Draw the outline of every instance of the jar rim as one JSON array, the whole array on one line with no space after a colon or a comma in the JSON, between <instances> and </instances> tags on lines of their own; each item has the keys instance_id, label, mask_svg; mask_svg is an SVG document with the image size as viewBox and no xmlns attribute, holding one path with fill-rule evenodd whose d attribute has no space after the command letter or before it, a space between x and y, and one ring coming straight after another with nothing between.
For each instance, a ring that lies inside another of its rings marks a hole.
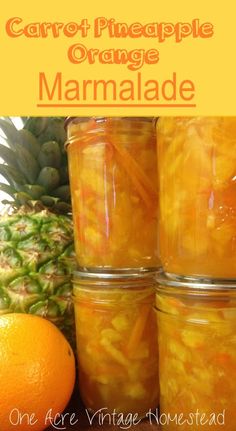
<instances>
[{"instance_id":1,"label":"jar rim","mask_svg":"<svg viewBox=\"0 0 236 431\"><path fill-rule=\"evenodd\" d=\"M93 116L89 117L66 117L64 124L64 128L67 129L68 125L74 120L78 123L89 121L91 119L92 119L99 123L108 119L118 119L130 120L139 121L154 122L155 118L156 117L131 117L133 116L127 117L120 117L116 116L112 117L106 117Z\"/></svg>"},{"instance_id":2,"label":"jar rim","mask_svg":"<svg viewBox=\"0 0 236 431\"><path fill-rule=\"evenodd\" d=\"M142 280L150 279L155 281L156 276L158 272L158 268L140 268L136 270L131 269L123 270L116 270L102 271L86 271L81 268L73 272L73 277L72 281L76 283L80 280L86 281L87 280L111 281L113 280L120 281L125 280L123 281Z\"/></svg>"},{"instance_id":3,"label":"jar rim","mask_svg":"<svg viewBox=\"0 0 236 431\"><path fill-rule=\"evenodd\" d=\"M228 280L230 279L214 279L202 278L204 277L198 279L191 277L172 276L164 274L162 271L155 275L155 280L157 284L157 289L161 289L167 287L174 291L177 288L181 289L181 292L188 294L188 293L206 295L210 292L213 293L221 293L229 291L236 292L236 279Z\"/></svg>"},{"instance_id":4,"label":"jar rim","mask_svg":"<svg viewBox=\"0 0 236 431\"><path fill-rule=\"evenodd\" d=\"M141 272L127 271L124 273L116 273L112 272L104 273L93 272L77 271L73 273L72 281L73 285L73 290L74 292L82 286L93 290L98 289L103 289L109 291L116 289L130 289L134 291L141 288L144 289L152 287L154 289L156 285L155 277L156 273L156 270L152 271L146 269Z\"/></svg>"}]
</instances>

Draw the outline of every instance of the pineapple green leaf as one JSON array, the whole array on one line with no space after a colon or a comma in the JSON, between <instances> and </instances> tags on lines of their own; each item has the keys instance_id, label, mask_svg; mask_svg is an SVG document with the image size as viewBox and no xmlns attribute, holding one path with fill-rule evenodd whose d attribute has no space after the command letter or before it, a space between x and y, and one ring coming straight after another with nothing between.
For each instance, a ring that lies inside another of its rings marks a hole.
<instances>
[{"instance_id":1,"label":"pineapple green leaf","mask_svg":"<svg viewBox=\"0 0 236 431\"><path fill-rule=\"evenodd\" d=\"M69 182L69 180L68 167L66 163L59 169L60 181L60 185L67 185Z\"/></svg>"},{"instance_id":2,"label":"pineapple green leaf","mask_svg":"<svg viewBox=\"0 0 236 431\"><path fill-rule=\"evenodd\" d=\"M40 203L42 195L45 203L50 206L50 210L55 213L66 213L71 214L69 182L67 159L67 155L64 149L64 143L66 139L66 134L64 128L64 117L41 117L19 118L3 117L0 120L0 132L5 140L6 144L0 146L0 156L3 160L2 165L0 162L0 175L3 175L9 188L7 190L9 198L4 201L10 201L10 195L13 200L11 206L15 210L22 205L28 209L33 205L34 209L43 209L44 203ZM25 204L27 199L31 199Z\"/></svg>"},{"instance_id":3,"label":"pineapple green leaf","mask_svg":"<svg viewBox=\"0 0 236 431\"><path fill-rule=\"evenodd\" d=\"M37 200L44 194L45 194L46 191L44 187L37 185L25 184L23 187L22 191L24 191L30 195L32 199Z\"/></svg>"},{"instance_id":4,"label":"pineapple green leaf","mask_svg":"<svg viewBox=\"0 0 236 431\"><path fill-rule=\"evenodd\" d=\"M8 140L8 141L13 142L18 142L18 131L14 125L13 124L13 123L8 122L1 118L0 119L0 127L6 136Z\"/></svg>"},{"instance_id":5,"label":"pineapple green leaf","mask_svg":"<svg viewBox=\"0 0 236 431\"><path fill-rule=\"evenodd\" d=\"M18 204L23 205L27 203L27 202L31 200L31 196L28 194L24 192L19 192L15 194L15 199Z\"/></svg>"},{"instance_id":6,"label":"pineapple green leaf","mask_svg":"<svg viewBox=\"0 0 236 431\"><path fill-rule=\"evenodd\" d=\"M56 141L50 141L43 144L42 144L40 152L38 157L39 163L42 168L45 167L50 167L59 168L61 164L61 151L59 145Z\"/></svg>"},{"instance_id":7,"label":"pineapple green leaf","mask_svg":"<svg viewBox=\"0 0 236 431\"><path fill-rule=\"evenodd\" d=\"M55 207L55 211L59 214L70 214L71 212L71 205L66 203L67 202L60 202L60 201L56 203L54 209Z\"/></svg>"},{"instance_id":8,"label":"pineapple green leaf","mask_svg":"<svg viewBox=\"0 0 236 431\"><path fill-rule=\"evenodd\" d=\"M24 175L14 168L13 167L1 164L0 165L0 174L8 181L10 185L18 190L19 189L19 185L25 184L27 182L25 177L24 176Z\"/></svg>"},{"instance_id":9,"label":"pineapple green leaf","mask_svg":"<svg viewBox=\"0 0 236 431\"><path fill-rule=\"evenodd\" d=\"M40 151L41 146L36 138L31 132L26 129L22 129L18 131L18 132L20 143L21 145L31 153L34 158L37 158Z\"/></svg>"},{"instance_id":10,"label":"pineapple green leaf","mask_svg":"<svg viewBox=\"0 0 236 431\"><path fill-rule=\"evenodd\" d=\"M5 199L1 200L1 203L5 206L10 207L14 207L12 206L16 207L15 203L17 204L16 200L14 198L14 202L10 201L6 200L8 199Z\"/></svg>"},{"instance_id":11,"label":"pineapple green leaf","mask_svg":"<svg viewBox=\"0 0 236 431\"><path fill-rule=\"evenodd\" d=\"M17 144L16 149L17 162L21 172L24 172L25 176L30 183L34 183L39 173L40 169L38 162L36 160L30 153L27 149Z\"/></svg>"},{"instance_id":12,"label":"pineapple green leaf","mask_svg":"<svg viewBox=\"0 0 236 431\"><path fill-rule=\"evenodd\" d=\"M0 144L0 153L1 157L7 165L17 168L17 162L15 154L13 150L4 145Z\"/></svg>"},{"instance_id":13,"label":"pineapple green leaf","mask_svg":"<svg viewBox=\"0 0 236 431\"><path fill-rule=\"evenodd\" d=\"M46 195L42 195L44 196L41 196L41 202L47 207L54 207L58 199L51 196Z\"/></svg>"},{"instance_id":14,"label":"pineapple green leaf","mask_svg":"<svg viewBox=\"0 0 236 431\"><path fill-rule=\"evenodd\" d=\"M60 178L59 173L57 169L52 167L44 167L40 172L39 177L38 175L37 183L43 187L48 191L50 191L58 187L60 180Z\"/></svg>"},{"instance_id":15,"label":"pineapple green leaf","mask_svg":"<svg viewBox=\"0 0 236 431\"><path fill-rule=\"evenodd\" d=\"M50 117L49 119L48 117L48 122L47 126L44 130L40 135L38 139L42 143L53 140L57 141L59 144L64 145L64 144L66 140L66 133L64 127L64 117Z\"/></svg>"},{"instance_id":16,"label":"pineapple green leaf","mask_svg":"<svg viewBox=\"0 0 236 431\"><path fill-rule=\"evenodd\" d=\"M26 122L24 128L32 132L34 136L38 137L40 143L44 143L48 141L54 140L58 142L59 144L64 145L66 138L66 133L64 127L64 117L30 117Z\"/></svg>"},{"instance_id":17,"label":"pineapple green leaf","mask_svg":"<svg viewBox=\"0 0 236 431\"><path fill-rule=\"evenodd\" d=\"M15 189L10 186L9 185L4 183L0 183L0 190L7 194L13 198L15 198L15 193L16 193Z\"/></svg>"},{"instance_id":18,"label":"pineapple green leaf","mask_svg":"<svg viewBox=\"0 0 236 431\"><path fill-rule=\"evenodd\" d=\"M49 121L48 117L29 117L26 122L24 128L25 129L31 132L34 136L38 137L44 131L47 126Z\"/></svg>"},{"instance_id":19,"label":"pineapple green leaf","mask_svg":"<svg viewBox=\"0 0 236 431\"><path fill-rule=\"evenodd\" d=\"M53 191L53 195L58 198L65 202L69 202L70 200L70 187L67 185L62 185Z\"/></svg>"}]
</instances>

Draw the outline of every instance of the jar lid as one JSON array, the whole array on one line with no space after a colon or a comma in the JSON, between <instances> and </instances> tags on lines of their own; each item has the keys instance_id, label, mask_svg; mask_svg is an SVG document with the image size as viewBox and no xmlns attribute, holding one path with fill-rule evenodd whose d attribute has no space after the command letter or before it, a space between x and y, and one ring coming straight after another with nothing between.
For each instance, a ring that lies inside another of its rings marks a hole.
<instances>
[{"instance_id":1,"label":"jar lid","mask_svg":"<svg viewBox=\"0 0 236 431\"><path fill-rule=\"evenodd\" d=\"M64 127L66 130L70 122L74 121L75 119L76 123L85 122L89 121L92 118L96 120L97 121L102 121L106 118L104 117L66 117L64 124Z\"/></svg>"},{"instance_id":2,"label":"jar lid","mask_svg":"<svg viewBox=\"0 0 236 431\"><path fill-rule=\"evenodd\" d=\"M73 280L76 281L79 279L86 280L93 280L97 279L102 280L122 280L126 281L134 279L151 279L155 280L158 270L155 268L146 268L135 270L123 270L117 271L113 270L109 270L109 272L104 272L100 271L96 272L85 271L79 268L78 270L73 273Z\"/></svg>"},{"instance_id":3,"label":"jar lid","mask_svg":"<svg viewBox=\"0 0 236 431\"><path fill-rule=\"evenodd\" d=\"M118 118L127 120L140 121L153 122L155 119L155 117L98 117L94 116L90 117L68 117L65 119L64 126L66 130L70 122L74 121L77 123L86 122L92 119L99 123L100 122L105 121L109 118L117 119Z\"/></svg>"},{"instance_id":4,"label":"jar lid","mask_svg":"<svg viewBox=\"0 0 236 431\"><path fill-rule=\"evenodd\" d=\"M217 279L199 278L198 279L191 277L187 277L173 276L167 275L161 272L155 274L155 280L158 286L165 288L166 287L173 288L173 290L177 288L181 289L182 292L187 294L190 290L192 294L199 294L203 295L210 291L211 293L215 292L236 291L236 279L230 280Z\"/></svg>"}]
</instances>

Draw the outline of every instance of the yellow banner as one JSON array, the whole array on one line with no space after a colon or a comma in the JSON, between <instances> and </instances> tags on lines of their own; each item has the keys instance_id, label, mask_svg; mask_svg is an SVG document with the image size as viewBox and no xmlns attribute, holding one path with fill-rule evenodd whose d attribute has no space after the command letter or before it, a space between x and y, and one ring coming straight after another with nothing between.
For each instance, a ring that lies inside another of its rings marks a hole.
<instances>
[{"instance_id":1,"label":"yellow banner","mask_svg":"<svg viewBox=\"0 0 236 431\"><path fill-rule=\"evenodd\" d=\"M0 95L0 115L110 115L142 115L235 115L236 76L235 45L235 24L234 1L217 2L202 0L195 2L187 0L147 0L143 2L120 0L116 3L102 0L82 2L71 0L64 2L42 0L36 5L33 1L21 0L5 2L0 18L0 44L1 64Z\"/></svg>"}]
</instances>

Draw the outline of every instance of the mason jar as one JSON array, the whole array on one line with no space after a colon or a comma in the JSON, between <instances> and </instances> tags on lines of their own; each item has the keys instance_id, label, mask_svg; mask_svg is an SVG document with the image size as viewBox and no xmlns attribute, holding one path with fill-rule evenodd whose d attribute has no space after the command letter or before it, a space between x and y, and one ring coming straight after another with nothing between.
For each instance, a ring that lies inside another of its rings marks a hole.
<instances>
[{"instance_id":1,"label":"mason jar","mask_svg":"<svg viewBox=\"0 0 236 431\"><path fill-rule=\"evenodd\" d=\"M155 280L149 273L125 274L124 276L104 274L77 272L74 276L74 297L77 343L80 393L85 407L93 412L97 412L100 408L105 413L137 414L140 418L145 417L149 410L157 407L159 392L158 369L157 335L156 320L154 308L155 298Z\"/></svg>"},{"instance_id":2,"label":"mason jar","mask_svg":"<svg viewBox=\"0 0 236 431\"><path fill-rule=\"evenodd\" d=\"M157 123L157 130L160 200L159 231L159 245L161 261L165 271L170 275L211 278L218 279L236 279L236 117L161 117Z\"/></svg>"},{"instance_id":3,"label":"mason jar","mask_svg":"<svg viewBox=\"0 0 236 431\"><path fill-rule=\"evenodd\" d=\"M70 118L66 121L68 138L67 145L74 225L75 247L79 266L85 270L111 270L158 267L159 263L157 256L157 174L156 151L154 129L152 118L117 118L86 117L82 118Z\"/></svg>"},{"instance_id":4,"label":"mason jar","mask_svg":"<svg viewBox=\"0 0 236 431\"><path fill-rule=\"evenodd\" d=\"M202 283L172 280L160 275L157 279L156 306L158 331L159 359L160 391L160 422L164 429L171 430L215 430L234 431L236 420L236 393L235 389L236 369L236 283Z\"/></svg>"}]
</instances>

